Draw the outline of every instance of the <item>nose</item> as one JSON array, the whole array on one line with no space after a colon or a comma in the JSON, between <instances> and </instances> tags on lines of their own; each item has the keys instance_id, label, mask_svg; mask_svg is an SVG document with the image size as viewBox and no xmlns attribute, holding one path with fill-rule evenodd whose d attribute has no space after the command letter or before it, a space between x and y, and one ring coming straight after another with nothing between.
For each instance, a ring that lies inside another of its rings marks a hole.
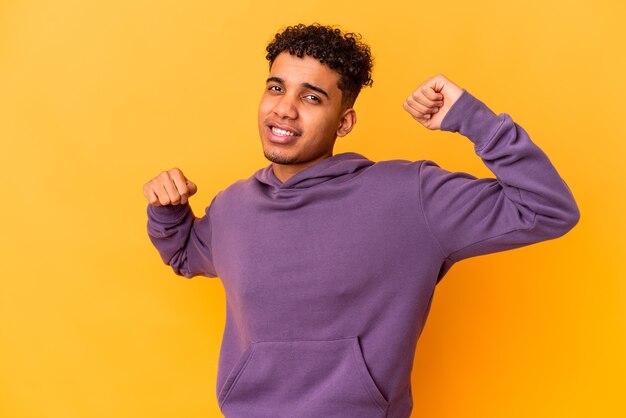
<instances>
[{"instance_id":1,"label":"nose","mask_svg":"<svg viewBox=\"0 0 626 418\"><path fill-rule=\"evenodd\" d=\"M289 94L284 94L279 96L277 101L273 109L273 111L278 117L288 119L297 119L298 113L296 103L296 98Z\"/></svg>"}]
</instances>

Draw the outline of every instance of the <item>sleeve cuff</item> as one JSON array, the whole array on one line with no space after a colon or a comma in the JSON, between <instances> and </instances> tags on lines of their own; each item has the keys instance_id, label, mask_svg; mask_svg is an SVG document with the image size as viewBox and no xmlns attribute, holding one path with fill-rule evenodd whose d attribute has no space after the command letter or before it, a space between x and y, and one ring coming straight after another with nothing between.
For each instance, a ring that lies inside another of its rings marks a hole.
<instances>
[{"instance_id":1,"label":"sleeve cuff","mask_svg":"<svg viewBox=\"0 0 626 418\"><path fill-rule=\"evenodd\" d=\"M442 131L458 132L472 141L475 145L475 150L480 150L491 140L501 124L502 120L482 102L465 90L464 89L462 94L452 106L442 121L441 128Z\"/></svg>"},{"instance_id":2,"label":"sleeve cuff","mask_svg":"<svg viewBox=\"0 0 626 418\"><path fill-rule=\"evenodd\" d=\"M175 205L155 206L149 204L147 209L148 217L162 223L166 223L175 222L180 220L184 218L191 209L189 203Z\"/></svg>"}]
</instances>

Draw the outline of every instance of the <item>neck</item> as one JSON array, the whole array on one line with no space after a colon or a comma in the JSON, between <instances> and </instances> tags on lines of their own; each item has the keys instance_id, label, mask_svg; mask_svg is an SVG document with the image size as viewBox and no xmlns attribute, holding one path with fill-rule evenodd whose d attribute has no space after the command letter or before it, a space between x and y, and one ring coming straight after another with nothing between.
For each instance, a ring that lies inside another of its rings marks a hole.
<instances>
[{"instance_id":1,"label":"neck","mask_svg":"<svg viewBox=\"0 0 626 418\"><path fill-rule=\"evenodd\" d=\"M272 168L275 176L283 183L293 176L316 163L332 156L332 152L331 154L320 157L314 160L303 163L286 164L286 165L276 163L272 163Z\"/></svg>"}]
</instances>

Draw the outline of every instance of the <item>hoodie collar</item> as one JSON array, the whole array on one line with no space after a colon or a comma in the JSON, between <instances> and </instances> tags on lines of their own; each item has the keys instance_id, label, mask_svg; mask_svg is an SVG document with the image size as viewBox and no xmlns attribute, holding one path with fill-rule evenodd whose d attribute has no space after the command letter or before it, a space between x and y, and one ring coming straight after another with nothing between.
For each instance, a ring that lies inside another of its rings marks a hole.
<instances>
[{"instance_id":1,"label":"hoodie collar","mask_svg":"<svg viewBox=\"0 0 626 418\"><path fill-rule=\"evenodd\" d=\"M261 183L277 189L299 189L308 188L338 177L349 175L357 172L375 163L358 153L349 152L332 156L304 169L287 180L283 183L275 176L271 164L255 173L254 177Z\"/></svg>"}]
</instances>

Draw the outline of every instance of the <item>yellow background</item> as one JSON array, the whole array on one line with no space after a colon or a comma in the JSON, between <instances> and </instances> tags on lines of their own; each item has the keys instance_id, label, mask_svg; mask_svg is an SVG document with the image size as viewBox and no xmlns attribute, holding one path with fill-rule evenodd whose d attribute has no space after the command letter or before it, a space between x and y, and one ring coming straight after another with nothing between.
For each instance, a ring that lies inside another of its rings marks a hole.
<instances>
[{"instance_id":1,"label":"yellow background","mask_svg":"<svg viewBox=\"0 0 626 418\"><path fill-rule=\"evenodd\" d=\"M0 165L1 169L0 418L220 417L215 397L215 379L225 312L224 295L220 280L180 278L164 265L147 238L143 184L162 170L178 166L201 188L191 202L199 215L217 191L265 166L256 129L256 110L267 73L264 48L276 30L291 23L319 21L362 33L375 54L374 87L364 90L356 106L359 118L355 131L339 142L336 152L357 151L373 159L432 159L447 169L492 176L462 136L424 130L401 109L403 100L421 81L441 71L497 111L509 113L547 153L575 195L581 210L581 222L564 237L517 250L470 259L455 265L439 285L428 322L418 346L413 369L414 416L435 418L546 417L626 417L626 367L625 180L625 5L624 1L572 0L339 2L335 0L297 2L122 0L4 0L0 2Z\"/></svg>"}]
</instances>

